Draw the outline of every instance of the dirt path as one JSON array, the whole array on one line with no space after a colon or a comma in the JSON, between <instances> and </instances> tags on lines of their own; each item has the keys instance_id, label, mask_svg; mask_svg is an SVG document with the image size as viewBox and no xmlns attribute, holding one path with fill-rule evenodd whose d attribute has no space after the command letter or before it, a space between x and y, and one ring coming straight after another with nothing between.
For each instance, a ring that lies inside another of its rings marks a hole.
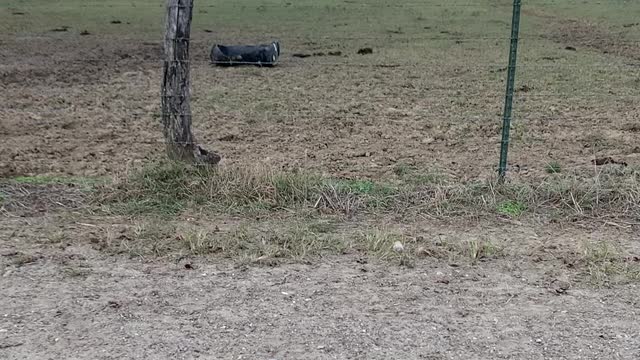
<instances>
[{"instance_id":1,"label":"dirt path","mask_svg":"<svg viewBox=\"0 0 640 360\"><path fill-rule=\"evenodd\" d=\"M0 248L1 282L0 305L0 358L7 359L214 359L421 359L636 359L640 356L639 291L637 285L598 289L580 285L565 291L547 283L549 265L503 259L478 264L451 266L445 261L422 260L412 269L349 256L324 259L309 265L285 265L277 267L238 267L227 261L211 258L192 260L193 269L186 269L184 262L163 261L143 262L123 256L108 256L81 242L70 246L42 245L42 228L28 240L21 235L23 228L11 227L25 221L4 219ZM34 223L47 223L45 219L26 219Z\"/></svg>"}]
</instances>

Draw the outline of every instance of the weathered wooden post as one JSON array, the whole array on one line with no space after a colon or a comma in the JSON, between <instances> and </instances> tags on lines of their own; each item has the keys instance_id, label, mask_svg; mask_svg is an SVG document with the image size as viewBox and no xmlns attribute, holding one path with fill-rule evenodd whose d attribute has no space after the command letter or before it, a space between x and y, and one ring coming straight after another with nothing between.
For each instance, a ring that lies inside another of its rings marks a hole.
<instances>
[{"instance_id":1,"label":"weathered wooden post","mask_svg":"<svg viewBox=\"0 0 640 360\"><path fill-rule=\"evenodd\" d=\"M189 46L193 4L193 0L167 0L167 7L166 26L164 42L164 69L162 89L162 115L163 129L168 155L172 159L203 164L217 164L221 159L219 155L205 150L197 144L191 131L192 117L190 105L190 75Z\"/></svg>"}]
</instances>

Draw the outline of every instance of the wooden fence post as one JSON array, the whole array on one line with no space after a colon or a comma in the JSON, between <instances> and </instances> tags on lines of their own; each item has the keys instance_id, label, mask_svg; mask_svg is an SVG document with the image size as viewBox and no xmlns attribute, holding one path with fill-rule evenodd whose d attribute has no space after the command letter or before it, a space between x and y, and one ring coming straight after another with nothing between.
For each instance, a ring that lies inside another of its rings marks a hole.
<instances>
[{"instance_id":1,"label":"wooden fence post","mask_svg":"<svg viewBox=\"0 0 640 360\"><path fill-rule=\"evenodd\" d=\"M217 164L221 159L219 155L207 151L198 145L191 131L192 117L190 105L190 74L189 47L193 5L193 0L167 0L166 25L164 43L164 68L162 90L162 114L163 130L166 143L168 156L172 159L203 164Z\"/></svg>"}]
</instances>

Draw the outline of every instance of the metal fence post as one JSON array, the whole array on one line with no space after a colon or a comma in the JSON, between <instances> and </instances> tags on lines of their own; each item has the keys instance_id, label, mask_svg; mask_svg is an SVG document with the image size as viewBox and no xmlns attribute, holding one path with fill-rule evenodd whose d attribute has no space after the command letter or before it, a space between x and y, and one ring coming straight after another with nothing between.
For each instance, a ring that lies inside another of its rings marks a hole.
<instances>
[{"instance_id":1,"label":"metal fence post","mask_svg":"<svg viewBox=\"0 0 640 360\"><path fill-rule=\"evenodd\" d=\"M507 157L508 153L510 129L512 117L515 78L520 21L521 5L521 0L513 0L513 9L509 58L509 62L507 76L507 83L504 110L503 119L502 136L500 153L499 176L499 180L503 182L507 169Z\"/></svg>"}]
</instances>

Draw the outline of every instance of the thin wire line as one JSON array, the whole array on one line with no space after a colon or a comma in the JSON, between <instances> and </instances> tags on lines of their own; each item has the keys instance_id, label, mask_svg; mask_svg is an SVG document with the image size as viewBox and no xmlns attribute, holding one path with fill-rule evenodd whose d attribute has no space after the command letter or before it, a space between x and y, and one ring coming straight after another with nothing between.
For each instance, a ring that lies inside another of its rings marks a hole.
<instances>
[{"instance_id":1,"label":"thin wire line","mask_svg":"<svg viewBox=\"0 0 640 360\"><path fill-rule=\"evenodd\" d=\"M184 40L193 43L218 43L221 41L233 41L237 42L244 39L272 39L281 41L301 41L310 42L317 45L323 45L316 42L319 41L351 41L374 40L380 41L382 36L390 38L385 40L394 40L396 45L403 44L412 45L404 42L409 40L450 41L466 42L482 40L491 41L511 41L510 37L506 35L493 34L489 36L467 36L463 34L451 36L402 36L403 34L384 33L377 36L360 36L356 37L334 36L289 36L261 34L262 35L240 35L237 37L228 36L220 37L211 36L211 39L201 39L196 36L188 38L171 38L165 40L176 41ZM571 40L575 42L584 40L588 40L593 43L600 41L610 41L612 45L640 45L640 39L616 39L609 37L595 37L586 35L574 35ZM70 36L52 36L45 33L37 34L23 35L17 34L11 37L16 40L27 39L50 40L55 40L62 41L69 40ZM98 38L105 39L116 38L120 41L144 41L147 46L164 44L161 40L156 41L149 38L129 37L125 38L117 35L102 35ZM543 33L520 36L518 40L529 42L530 41L553 41L552 34ZM65 34L71 34L74 39L82 39L93 40L93 37L80 36L68 32ZM593 45L589 43L587 44L578 44L578 47L588 48Z\"/></svg>"},{"instance_id":2,"label":"thin wire line","mask_svg":"<svg viewBox=\"0 0 640 360\"><path fill-rule=\"evenodd\" d=\"M437 95L440 96L454 96L458 98L464 98L475 97L484 99L486 97L495 97L501 92L502 84L496 83L494 91L486 90L474 92L470 92L466 89L466 85L460 85L460 87L445 88L435 87L431 88L427 87L423 88L417 85L415 91L409 88L403 87L403 91L398 91L399 87L389 88L390 94L374 95L374 96L364 93L356 94L352 94L356 99L379 100L396 99L400 97L411 96ZM604 98L617 98L621 100L636 99L640 98L640 94L630 94L626 93L620 94L613 93L577 92L572 89L568 89L566 93L562 92L546 93L535 93L535 89L529 90L522 90L522 85L516 89L515 93L516 99L540 98L544 97L569 99ZM157 96L169 98L174 97L179 97L183 98L188 96L195 102L202 100L208 101L207 95L203 96L197 94L183 95L164 95L158 92ZM308 96L298 92L291 99L295 99L312 97L316 99L332 98L332 95L321 97L312 95ZM274 95L278 93L271 88L269 96L264 96L264 99L269 99L274 100ZM362 87L353 90L363 90L370 87L375 87L376 85ZM253 99L262 99L260 96L246 95ZM24 90L32 89L31 85L21 88ZM14 87L13 90L22 89L18 87ZM126 97L131 100L131 95ZM414 101L417 99L406 99Z\"/></svg>"},{"instance_id":3,"label":"thin wire line","mask_svg":"<svg viewBox=\"0 0 640 360\"><path fill-rule=\"evenodd\" d=\"M417 68L415 69L439 67L433 71L442 71L442 70L462 72L487 70L491 73L506 71L505 65L501 63L476 64L472 67L462 64L450 63L444 65L440 63L370 63L336 62L323 61L319 58L331 58L331 55L319 56L310 54L304 59L293 56L282 57L275 63L262 63L262 67L269 67L276 69L315 67L325 66L330 67L397 68ZM640 63L607 63L575 64L571 63L535 64L521 62L516 68L526 71L533 69L556 69L560 72L564 69L602 70L611 71L623 68L631 73L640 72ZM55 64L103 64L125 62L134 62L138 64L156 64L160 65L166 62L173 63L191 63L198 66L207 65L217 65L208 59L178 60L144 59L132 57L115 60L106 60L102 58L62 59L51 59L48 65ZM232 65L252 65L259 67L259 63L253 62L232 61ZM220 68L228 67L229 62L219 62ZM32 58L27 58L20 65L29 65ZM538 61L555 61L553 60L534 60Z\"/></svg>"},{"instance_id":4,"label":"thin wire line","mask_svg":"<svg viewBox=\"0 0 640 360\"><path fill-rule=\"evenodd\" d=\"M585 120L605 122L609 120L612 114L608 114L591 113L593 114L577 115L554 114L526 115L517 115L513 117L519 121L539 121L556 122L570 120L570 121ZM462 114L454 116L450 116L451 120L456 120L455 124L460 124L460 121L482 125L486 125L485 121L496 121L499 126L502 122L502 114L489 115L485 114ZM313 111L311 110L298 110L295 114L273 113L261 113L259 117L276 118L299 118L300 114L307 115L314 115L320 112L327 112L324 110ZM224 116L222 115L238 112L217 111L216 114L193 112L190 114L184 114L180 113L170 114L170 116L213 117ZM151 116L162 116L161 112L154 112L146 113L124 113L124 115ZM557 125L561 127L573 127L574 125L570 124L558 123ZM8 111L7 114L18 114L22 111ZM632 121L638 116L630 116L628 120ZM416 117L422 117L421 114L415 114ZM394 121L394 119L389 119L389 121Z\"/></svg>"},{"instance_id":5,"label":"thin wire line","mask_svg":"<svg viewBox=\"0 0 640 360\"><path fill-rule=\"evenodd\" d=\"M438 3L408 2L395 4L385 3L372 3L349 1L345 1L344 3L332 5L326 4L297 4L285 5L281 3L264 3L257 6L239 3L232 4L232 8L244 8L248 7L265 8L291 8L338 9L352 7L393 8L409 8L472 7L474 8L479 7L490 8L500 7L511 8L512 4L508 3L501 4L497 3L488 4L486 3ZM587 6L602 5L610 6L615 5L624 6L635 3L632 1L599 1L595 2L583 1L547 1L545 2L526 2L523 6ZM103 4L94 3L90 4L75 5L65 4L56 4L56 9L65 8L118 8L122 7L131 8L186 8L186 6L168 6L161 4ZM0 7L11 10L19 10L27 8L33 9L35 8L46 7L49 5L41 5L31 4L20 7L12 6ZM228 6L219 4L198 4L190 7L198 9L207 8L228 8Z\"/></svg>"}]
</instances>

